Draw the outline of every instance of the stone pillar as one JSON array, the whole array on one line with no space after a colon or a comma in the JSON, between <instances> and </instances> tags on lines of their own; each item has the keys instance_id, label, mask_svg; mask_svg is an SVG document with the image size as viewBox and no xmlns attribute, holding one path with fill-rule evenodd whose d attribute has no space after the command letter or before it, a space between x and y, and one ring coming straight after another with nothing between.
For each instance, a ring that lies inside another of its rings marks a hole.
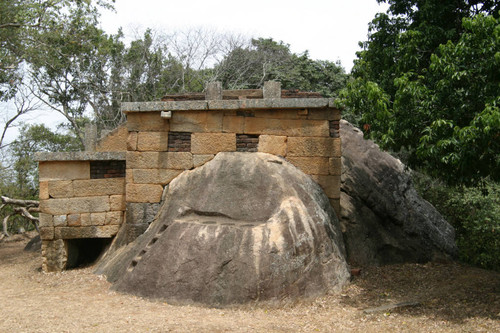
<instances>
[{"instance_id":1,"label":"stone pillar","mask_svg":"<svg viewBox=\"0 0 500 333\"><path fill-rule=\"evenodd\" d=\"M42 267L43 271L48 272L58 272L62 271L66 269L68 256L68 250L66 242L62 239L58 239L56 240L46 241L42 241Z\"/></svg>"},{"instance_id":2,"label":"stone pillar","mask_svg":"<svg viewBox=\"0 0 500 333\"><path fill-rule=\"evenodd\" d=\"M263 95L264 99L279 98L281 98L281 83L277 81L265 81L264 84L263 91Z\"/></svg>"},{"instance_id":3,"label":"stone pillar","mask_svg":"<svg viewBox=\"0 0 500 333\"><path fill-rule=\"evenodd\" d=\"M84 129L85 133L85 141L84 143L85 147L85 151L89 151L92 152L96 150L97 133L97 129L96 125L92 124L87 124Z\"/></svg>"},{"instance_id":4,"label":"stone pillar","mask_svg":"<svg viewBox=\"0 0 500 333\"><path fill-rule=\"evenodd\" d=\"M222 83L218 81L213 81L215 82L208 82L206 86L205 99L208 100L222 100Z\"/></svg>"}]
</instances>

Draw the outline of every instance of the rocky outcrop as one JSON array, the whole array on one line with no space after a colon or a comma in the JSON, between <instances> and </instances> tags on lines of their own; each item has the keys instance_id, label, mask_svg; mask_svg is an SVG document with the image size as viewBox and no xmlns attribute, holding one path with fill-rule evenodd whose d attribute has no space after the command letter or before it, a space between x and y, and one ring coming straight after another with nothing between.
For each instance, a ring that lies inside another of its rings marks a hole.
<instances>
[{"instance_id":1,"label":"rocky outcrop","mask_svg":"<svg viewBox=\"0 0 500 333\"><path fill-rule=\"evenodd\" d=\"M345 121L341 121L340 128L343 155L342 159L341 196L341 222L349 264L357 266L406 262L423 262L444 257L456 255L457 249L454 240L454 230L433 206L419 196L413 187L409 173L399 160L380 150L376 144L369 140L365 140L361 131Z\"/></svg>"},{"instance_id":2,"label":"rocky outcrop","mask_svg":"<svg viewBox=\"0 0 500 333\"><path fill-rule=\"evenodd\" d=\"M184 172L169 184L163 205L157 218L142 236L117 252L118 253L97 271L106 274L116 290L146 297L166 299L171 302L197 302L214 306L264 300L278 300L319 295L342 287L349 278L342 237L338 220L326 196L318 185L309 177L282 158L263 153L219 153L213 160L198 168Z\"/></svg>"}]
</instances>

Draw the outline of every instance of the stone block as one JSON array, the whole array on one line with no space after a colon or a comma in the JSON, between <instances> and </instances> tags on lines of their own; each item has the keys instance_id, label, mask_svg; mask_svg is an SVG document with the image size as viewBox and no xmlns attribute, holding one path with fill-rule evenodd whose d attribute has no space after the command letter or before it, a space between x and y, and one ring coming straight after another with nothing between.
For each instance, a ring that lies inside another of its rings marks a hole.
<instances>
[{"instance_id":1,"label":"stone block","mask_svg":"<svg viewBox=\"0 0 500 333\"><path fill-rule=\"evenodd\" d=\"M67 245L65 241L61 239L55 240L42 240L42 270L45 272L59 272L65 269L68 255Z\"/></svg>"},{"instance_id":2,"label":"stone block","mask_svg":"<svg viewBox=\"0 0 500 333\"><path fill-rule=\"evenodd\" d=\"M293 109L269 109L267 110L256 110L255 113L255 117L259 118L278 119L300 119L305 118L299 114L299 110Z\"/></svg>"},{"instance_id":3,"label":"stone block","mask_svg":"<svg viewBox=\"0 0 500 333\"><path fill-rule=\"evenodd\" d=\"M309 156L330 157L341 157L341 143L340 138L308 137L288 137L287 145L288 149L287 154L289 156L301 156L305 157Z\"/></svg>"},{"instance_id":4,"label":"stone block","mask_svg":"<svg viewBox=\"0 0 500 333\"><path fill-rule=\"evenodd\" d=\"M193 133L191 139L191 152L194 154L215 154L221 152L236 151L236 135L233 133Z\"/></svg>"},{"instance_id":5,"label":"stone block","mask_svg":"<svg viewBox=\"0 0 500 333\"><path fill-rule=\"evenodd\" d=\"M39 228L40 232L40 238L43 240L53 240L54 238L54 227L41 227Z\"/></svg>"},{"instance_id":6,"label":"stone block","mask_svg":"<svg viewBox=\"0 0 500 333\"><path fill-rule=\"evenodd\" d=\"M81 215L79 214L69 214L67 217L67 225L70 226L80 226L81 224Z\"/></svg>"},{"instance_id":7,"label":"stone block","mask_svg":"<svg viewBox=\"0 0 500 333\"><path fill-rule=\"evenodd\" d=\"M126 198L127 202L150 203L156 203L161 201L163 191L163 187L161 185L145 184L127 184L126 189Z\"/></svg>"},{"instance_id":8,"label":"stone block","mask_svg":"<svg viewBox=\"0 0 500 333\"><path fill-rule=\"evenodd\" d=\"M81 215L80 213L80 218L81 226L90 226L91 224L91 214L89 213L82 213Z\"/></svg>"},{"instance_id":9,"label":"stone block","mask_svg":"<svg viewBox=\"0 0 500 333\"><path fill-rule=\"evenodd\" d=\"M205 99L208 100L222 100L222 83L217 81L213 82L209 82L206 84L206 88Z\"/></svg>"},{"instance_id":10,"label":"stone block","mask_svg":"<svg viewBox=\"0 0 500 333\"><path fill-rule=\"evenodd\" d=\"M127 152L127 168L138 169L175 169L182 170L191 169L193 166L193 158L191 152Z\"/></svg>"},{"instance_id":11,"label":"stone block","mask_svg":"<svg viewBox=\"0 0 500 333\"><path fill-rule=\"evenodd\" d=\"M126 175L125 180L126 184L135 182L133 180L133 169L126 169Z\"/></svg>"},{"instance_id":12,"label":"stone block","mask_svg":"<svg viewBox=\"0 0 500 333\"><path fill-rule=\"evenodd\" d=\"M260 152L268 153L280 156L286 156L287 150L287 137L285 136L259 135L259 139L258 150Z\"/></svg>"},{"instance_id":13,"label":"stone block","mask_svg":"<svg viewBox=\"0 0 500 333\"><path fill-rule=\"evenodd\" d=\"M126 217L126 223L131 225L140 224L144 224L148 225L153 221L160 207L160 203L132 203L128 202L127 204Z\"/></svg>"},{"instance_id":14,"label":"stone block","mask_svg":"<svg viewBox=\"0 0 500 333\"><path fill-rule=\"evenodd\" d=\"M40 181L39 184L39 199L42 200L49 199L48 185L48 181Z\"/></svg>"},{"instance_id":15,"label":"stone block","mask_svg":"<svg viewBox=\"0 0 500 333\"><path fill-rule=\"evenodd\" d=\"M122 125L112 131L106 136L97 142L96 151L101 152L118 152L127 150L127 143L128 131L126 125Z\"/></svg>"},{"instance_id":16,"label":"stone block","mask_svg":"<svg viewBox=\"0 0 500 333\"><path fill-rule=\"evenodd\" d=\"M98 196L111 195L124 194L125 188L125 182L124 178L101 178L103 179L80 180L76 180L73 182L74 196L77 197L83 197Z\"/></svg>"},{"instance_id":17,"label":"stone block","mask_svg":"<svg viewBox=\"0 0 500 333\"><path fill-rule=\"evenodd\" d=\"M142 151L168 151L168 132L138 132L137 150Z\"/></svg>"},{"instance_id":18,"label":"stone block","mask_svg":"<svg viewBox=\"0 0 500 333\"><path fill-rule=\"evenodd\" d=\"M325 108L327 109L312 109L307 116L307 119L320 120L340 120L341 118L341 111L337 109L329 108Z\"/></svg>"},{"instance_id":19,"label":"stone block","mask_svg":"<svg viewBox=\"0 0 500 333\"><path fill-rule=\"evenodd\" d=\"M39 164L39 181L58 180L90 179L90 165L89 161L40 161Z\"/></svg>"},{"instance_id":20,"label":"stone block","mask_svg":"<svg viewBox=\"0 0 500 333\"><path fill-rule=\"evenodd\" d=\"M121 225L123 221L123 212L119 211L112 211L106 213L105 221L105 225Z\"/></svg>"},{"instance_id":21,"label":"stone block","mask_svg":"<svg viewBox=\"0 0 500 333\"><path fill-rule=\"evenodd\" d=\"M110 201L110 210L113 211L124 211L126 206L126 204L125 195L111 195L109 199Z\"/></svg>"},{"instance_id":22,"label":"stone block","mask_svg":"<svg viewBox=\"0 0 500 333\"><path fill-rule=\"evenodd\" d=\"M155 112L131 112L127 113L127 128L129 132L156 131L161 131L168 132L170 127L169 121L167 119L160 117L160 111Z\"/></svg>"},{"instance_id":23,"label":"stone block","mask_svg":"<svg viewBox=\"0 0 500 333\"><path fill-rule=\"evenodd\" d=\"M333 199L339 199L340 197L340 176L324 175L311 175L311 178L319 184L324 191L328 198Z\"/></svg>"},{"instance_id":24,"label":"stone block","mask_svg":"<svg viewBox=\"0 0 500 333\"><path fill-rule=\"evenodd\" d=\"M341 210L340 199L340 198L336 199L330 199L330 203L334 210L338 218L340 219Z\"/></svg>"},{"instance_id":25,"label":"stone block","mask_svg":"<svg viewBox=\"0 0 500 333\"><path fill-rule=\"evenodd\" d=\"M325 157L287 157L287 160L306 174L311 175L329 175L329 158Z\"/></svg>"},{"instance_id":26,"label":"stone block","mask_svg":"<svg viewBox=\"0 0 500 333\"><path fill-rule=\"evenodd\" d=\"M100 226L105 225L106 216L107 212L101 212L99 213L91 213L90 216L90 225L93 226Z\"/></svg>"},{"instance_id":27,"label":"stone block","mask_svg":"<svg viewBox=\"0 0 500 333\"><path fill-rule=\"evenodd\" d=\"M166 185L181 173L183 172L182 170L170 169L133 169L133 178L135 184L153 184Z\"/></svg>"},{"instance_id":28,"label":"stone block","mask_svg":"<svg viewBox=\"0 0 500 333\"><path fill-rule=\"evenodd\" d=\"M244 129L245 117L233 116L224 116L223 119L223 127L222 132L229 133L243 133Z\"/></svg>"},{"instance_id":29,"label":"stone block","mask_svg":"<svg viewBox=\"0 0 500 333\"><path fill-rule=\"evenodd\" d=\"M127 139L127 150L129 151L133 151L137 150L138 134L138 132L129 132Z\"/></svg>"},{"instance_id":30,"label":"stone block","mask_svg":"<svg viewBox=\"0 0 500 333\"><path fill-rule=\"evenodd\" d=\"M332 175L337 175L337 176L341 175L342 170L342 166L341 157L333 157L329 158L329 174Z\"/></svg>"},{"instance_id":31,"label":"stone block","mask_svg":"<svg viewBox=\"0 0 500 333\"><path fill-rule=\"evenodd\" d=\"M65 215L57 215L53 216L53 224L55 227L66 226L67 226L67 216Z\"/></svg>"},{"instance_id":32,"label":"stone block","mask_svg":"<svg viewBox=\"0 0 500 333\"><path fill-rule=\"evenodd\" d=\"M53 215L44 213L39 213L39 226L42 227L52 227L54 226L53 221Z\"/></svg>"},{"instance_id":33,"label":"stone block","mask_svg":"<svg viewBox=\"0 0 500 333\"><path fill-rule=\"evenodd\" d=\"M50 198L70 198L74 196L73 185L72 181L68 180L61 180L57 181L49 181L48 184L48 193Z\"/></svg>"},{"instance_id":34,"label":"stone block","mask_svg":"<svg viewBox=\"0 0 500 333\"><path fill-rule=\"evenodd\" d=\"M63 227L55 228L55 239L65 239L88 238L110 238L114 236L118 232L120 225L103 225L101 226L93 226L71 227Z\"/></svg>"},{"instance_id":35,"label":"stone block","mask_svg":"<svg viewBox=\"0 0 500 333\"><path fill-rule=\"evenodd\" d=\"M301 137L305 136L312 137L329 137L329 124L327 120L314 120L292 119L274 119L251 117L245 118L244 131L245 134L263 134L283 136L294 136Z\"/></svg>"},{"instance_id":36,"label":"stone block","mask_svg":"<svg viewBox=\"0 0 500 333\"><path fill-rule=\"evenodd\" d=\"M170 123L170 130L176 132L222 132L223 116L223 111L173 111Z\"/></svg>"},{"instance_id":37,"label":"stone block","mask_svg":"<svg viewBox=\"0 0 500 333\"><path fill-rule=\"evenodd\" d=\"M275 98L281 98L281 82L277 81L266 81L265 83L264 81L263 92L263 97L264 99Z\"/></svg>"},{"instance_id":38,"label":"stone block","mask_svg":"<svg viewBox=\"0 0 500 333\"><path fill-rule=\"evenodd\" d=\"M65 198L58 199L40 200L40 208L41 212L54 215L73 214L79 213L83 213L102 212L109 211L109 201L108 196L97 196L95 197Z\"/></svg>"},{"instance_id":39,"label":"stone block","mask_svg":"<svg viewBox=\"0 0 500 333\"><path fill-rule=\"evenodd\" d=\"M203 165L211 160L212 160L215 155L211 154L207 154L209 155L193 155L193 165L194 167L198 167Z\"/></svg>"}]
</instances>

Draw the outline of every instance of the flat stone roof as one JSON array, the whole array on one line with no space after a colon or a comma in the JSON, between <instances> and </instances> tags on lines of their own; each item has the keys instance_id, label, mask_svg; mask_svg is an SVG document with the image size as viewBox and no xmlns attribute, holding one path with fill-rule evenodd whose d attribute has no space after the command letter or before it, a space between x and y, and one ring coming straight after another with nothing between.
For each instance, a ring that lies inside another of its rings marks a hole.
<instances>
[{"instance_id":1,"label":"flat stone roof","mask_svg":"<svg viewBox=\"0 0 500 333\"><path fill-rule=\"evenodd\" d=\"M39 152L35 154L35 160L39 162L54 161L98 161L121 160L126 160L126 152L96 152L84 151L82 152Z\"/></svg>"}]
</instances>

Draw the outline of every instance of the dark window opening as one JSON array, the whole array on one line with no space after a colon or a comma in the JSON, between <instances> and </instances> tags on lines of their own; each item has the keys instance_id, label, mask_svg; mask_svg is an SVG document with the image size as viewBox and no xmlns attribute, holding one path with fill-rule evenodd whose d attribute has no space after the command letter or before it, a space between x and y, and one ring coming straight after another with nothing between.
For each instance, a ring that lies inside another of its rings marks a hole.
<instances>
[{"instance_id":1,"label":"dark window opening","mask_svg":"<svg viewBox=\"0 0 500 333\"><path fill-rule=\"evenodd\" d=\"M258 152L259 135L237 134L236 137L236 147L238 152Z\"/></svg>"},{"instance_id":2,"label":"dark window opening","mask_svg":"<svg viewBox=\"0 0 500 333\"><path fill-rule=\"evenodd\" d=\"M126 162L122 160L112 160L108 161L90 161L90 179L116 178L120 178L125 177L126 169Z\"/></svg>"},{"instance_id":3,"label":"dark window opening","mask_svg":"<svg viewBox=\"0 0 500 333\"><path fill-rule=\"evenodd\" d=\"M80 267L83 267L94 264L105 252L109 247L113 238L85 238L83 239L71 239L65 240L67 245L67 251L68 255L66 267L68 269Z\"/></svg>"},{"instance_id":4,"label":"dark window opening","mask_svg":"<svg viewBox=\"0 0 500 333\"><path fill-rule=\"evenodd\" d=\"M191 150L191 133L189 132L169 132L168 137L168 151L171 152L190 152Z\"/></svg>"}]
</instances>

